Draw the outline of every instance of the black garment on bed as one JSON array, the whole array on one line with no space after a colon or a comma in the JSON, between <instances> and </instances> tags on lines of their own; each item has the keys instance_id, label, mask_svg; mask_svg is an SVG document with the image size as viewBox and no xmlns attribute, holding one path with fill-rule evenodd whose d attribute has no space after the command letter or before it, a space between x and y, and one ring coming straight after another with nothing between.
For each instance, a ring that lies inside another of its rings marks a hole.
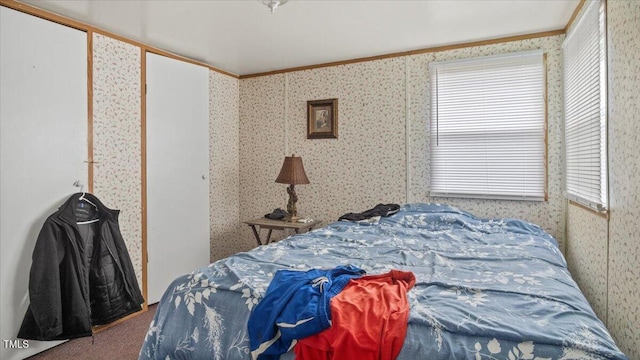
<instances>
[{"instance_id":1,"label":"black garment on bed","mask_svg":"<svg viewBox=\"0 0 640 360\"><path fill-rule=\"evenodd\" d=\"M345 220L348 221L359 221L367 219L378 216L385 217L392 215L396 213L400 210L400 205L396 204L378 204L373 208L365 211L361 213L349 213L342 215L339 219L339 221Z\"/></svg>"},{"instance_id":2,"label":"black garment on bed","mask_svg":"<svg viewBox=\"0 0 640 360\"><path fill-rule=\"evenodd\" d=\"M17 336L22 339L45 340L55 340L68 339L92 335L92 325L107 324L142 309L141 305L144 301L138 285L133 266L119 228L118 219L119 211L107 208L97 197L88 193L78 193L73 195L53 214L46 219L35 244L29 280L29 293L30 303ZM89 202L80 200L82 194Z\"/></svg>"}]
</instances>

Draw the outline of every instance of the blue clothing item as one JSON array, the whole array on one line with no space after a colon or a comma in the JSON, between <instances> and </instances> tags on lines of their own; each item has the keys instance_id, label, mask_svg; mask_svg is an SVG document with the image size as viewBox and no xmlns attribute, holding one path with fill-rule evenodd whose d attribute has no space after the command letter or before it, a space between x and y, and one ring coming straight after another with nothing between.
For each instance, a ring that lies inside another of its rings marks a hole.
<instances>
[{"instance_id":1,"label":"blue clothing item","mask_svg":"<svg viewBox=\"0 0 640 360\"><path fill-rule=\"evenodd\" d=\"M259 302L250 315L248 323L248 329L252 358L262 360L276 360L294 346L297 340L318 333L331 326L330 300L342 290L351 279L361 277L366 271L354 266L348 265L329 270L313 269L305 272L290 270L281 270L277 271L267 290L264 298Z\"/></svg>"}]
</instances>

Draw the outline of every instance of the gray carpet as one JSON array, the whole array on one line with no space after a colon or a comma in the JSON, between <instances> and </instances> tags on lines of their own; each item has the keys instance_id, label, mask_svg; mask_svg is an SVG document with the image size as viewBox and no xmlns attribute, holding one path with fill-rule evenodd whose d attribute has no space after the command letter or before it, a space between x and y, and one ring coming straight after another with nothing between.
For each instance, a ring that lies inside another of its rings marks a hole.
<instances>
[{"instance_id":1,"label":"gray carpet","mask_svg":"<svg viewBox=\"0 0 640 360\"><path fill-rule=\"evenodd\" d=\"M30 360L111 360L115 359L130 360L137 359L144 339L156 309L156 305L150 305L147 311L121 323L94 334L94 340L90 337L74 339L28 358Z\"/></svg>"}]
</instances>

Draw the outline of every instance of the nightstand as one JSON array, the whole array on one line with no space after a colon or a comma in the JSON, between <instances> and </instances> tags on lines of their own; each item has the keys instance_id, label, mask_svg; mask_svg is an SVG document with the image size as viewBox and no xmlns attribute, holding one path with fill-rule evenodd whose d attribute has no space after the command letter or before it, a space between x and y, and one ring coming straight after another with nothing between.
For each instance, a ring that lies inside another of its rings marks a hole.
<instances>
[{"instance_id":1,"label":"nightstand","mask_svg":"<svg viewBox=\"0 0 640 360\"><path fill-rule=\"evenodd\" d=\"M300 233L302 231L306 232L310 230L315 226L323 222L320 220L314 220L305 223L299 222L291 222L280 220L275 220L262 217L264 218L258 218L247 221L244 222L251 227L258 245L263 245L268 244L273 230L278 230L293 229L296 234ZM264 228L268 230L266 241L263 243L260 237L259 231Z\"/></svg>"}]
</instances>

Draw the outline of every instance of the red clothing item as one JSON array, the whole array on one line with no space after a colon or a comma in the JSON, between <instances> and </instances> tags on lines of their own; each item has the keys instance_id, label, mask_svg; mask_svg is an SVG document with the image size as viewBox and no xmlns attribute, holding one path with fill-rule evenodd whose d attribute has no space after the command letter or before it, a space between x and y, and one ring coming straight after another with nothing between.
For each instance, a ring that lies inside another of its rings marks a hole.
<instances>
[{"instance_id":1,"label":"red clothing item","mask_svg":"<svg viewBox=\"0 0 640 360\"><path fill-rule=\"evenodd\" d=\"M331 300L332 326L318 334L299 340L294 349L297 360L366 359L377 360L396 359L404 343L409 313L407 291L415 285L414 273L396 270L392 270L388 273L352 279L342 291Z\"/></svg>"}]
</instances>

